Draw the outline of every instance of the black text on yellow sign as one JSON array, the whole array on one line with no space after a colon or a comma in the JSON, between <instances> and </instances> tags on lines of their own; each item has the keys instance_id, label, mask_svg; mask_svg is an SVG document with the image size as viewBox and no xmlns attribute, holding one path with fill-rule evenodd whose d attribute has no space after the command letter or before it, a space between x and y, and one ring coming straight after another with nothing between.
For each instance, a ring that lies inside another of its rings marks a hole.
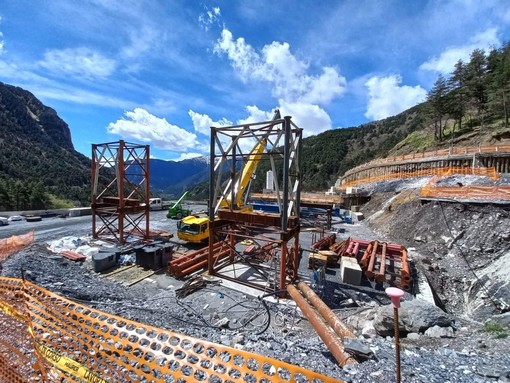
<instances>
[{"instance_id":1,"label":"black text on yellow sign","mask_svg":"<svg viewBox=\"0 0 510 383\"><path fill-rule=\"evenodd\" d=\"M96 383L110 383L109 381L101 377L94 372L85 367L73 360L56 352L45 345L41 344L36 341L35 343L37 348L40 353L46 360L57 368L72 375L81 380L85 382Z\"/></svg>"}]
</instances>

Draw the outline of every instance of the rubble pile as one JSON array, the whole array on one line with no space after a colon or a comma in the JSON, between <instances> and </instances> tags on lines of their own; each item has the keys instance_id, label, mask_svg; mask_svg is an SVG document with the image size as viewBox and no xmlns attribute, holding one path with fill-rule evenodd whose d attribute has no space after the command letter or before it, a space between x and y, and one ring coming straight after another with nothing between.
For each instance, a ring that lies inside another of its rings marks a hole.
<instances>
[{"instance_id":1,"label":"rubble pile","mask_svg":"<svg viewBox=\"0 0 510 383\"><path fill-rule=\"evenodd\" d=\"M393 334L393 317L389 299L384 292L365 285L356 286L342 283L339 268L329 268L312 286L325 303L352 329L357 339L345 341L345 349L358 360L357 364L339 367L331 353L296 306L287 301L267 302L228 288L215 280L172 280L164 286L159 282L158 275L128 287L95 271L91 261L75 261L48 250L48 244L37 242L3 261L0 275L27 279L51 291L83 304L129 319L178 332L189 336L282 360L350 383L395 381L395 352ZM510 382L510 313L503 313L491 304L494 299L508 302L507 275L510 238L508 214L504 207L435 203L421 204L416 190L394 182L394 189L377 193L362 210L368 221L352 224L335 222L334 227L341 227L344 238L352 237L370 240L378 239L402 244L408 247L411 264L427 276L446 311L414 298L410 291L405 294L400 312L402 382ZM304 254L299 272L308 278L313 273ZM159 276L169 278L163 269Z\"/></svg>"},{"instance_id":2,"label":"rubble pile","mask_svg":"<svg viewBox=\"0 0 510 383\"><path fill-rule=\"evenodd\" d=\"M417 189L406 189L400 192L390 192L375 194L364 209L368 224L381 236L403 244L408 248L410 256L417 268L424 273L437 295L439 305L451 313L482 321L510 305L510 272L508 266L503 266L510 264L510 210L504 205L454 203L420 200Z\"/></svg>"}]
</instances>

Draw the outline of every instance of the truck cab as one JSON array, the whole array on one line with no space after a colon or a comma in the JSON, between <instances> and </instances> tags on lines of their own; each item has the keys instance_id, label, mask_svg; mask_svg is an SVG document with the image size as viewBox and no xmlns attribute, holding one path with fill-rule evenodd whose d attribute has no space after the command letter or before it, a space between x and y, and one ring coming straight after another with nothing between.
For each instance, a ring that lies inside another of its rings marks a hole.
<instances>
[{"instance_id":1,"label":"truck cab","mask_svg":"<svg viewBox=\"0 0 510 383\"><path fill-rule=\"evenodd\" d=\"M178 238L184 241L194 243L203 243L208 241L209 237L209 216L205 215L192 215L185 217L177 223L177 230Z\"/></svg>"},{"instance_id":2,"label":"truck cab","mask_svg":"<svg viewBox=\"0 0 510 383\"><path fill-rule=\"evenodd\" d=\"M150 210L161 210L162 208L162 203L161 198L150 198L149 201L149 206Z\"/></svg>"},{"instance_id":3,"label":"truck cab","mask_svg":"<svg viewBox=\"0 0 510 383\"><path fill-rule=\"evenodd\" d=\"M169 207L170 203L169 201L165 201L158 197L154 197L156 198L150 198L149 201L149 206L150 210L161 210L165 209Z\"/></svg>"}]
</instances>

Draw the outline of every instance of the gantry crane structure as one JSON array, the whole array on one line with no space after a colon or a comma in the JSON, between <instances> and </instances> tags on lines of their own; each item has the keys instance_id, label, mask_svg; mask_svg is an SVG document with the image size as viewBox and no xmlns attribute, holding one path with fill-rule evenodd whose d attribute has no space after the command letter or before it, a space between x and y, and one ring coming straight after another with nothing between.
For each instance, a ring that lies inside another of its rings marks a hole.
<instances>
[{"instance_id":1,"label":"gantry crane structure","mask_svg":"<svg viewBox=\"0 0 510 383\"><path fill-rule=\"evenodd\" d=\"M293 123L290 116L282 117L277 109L272 120L262 122L223 127L211 127L210 150L209 226L210 230L208 262L208 273L267 291L283 291L288 284L296 281L299 262L300 202L302 171L302 129ZM269 161L273 173L278 205L280 213L268 213L253 211L247 202L249 182L258 164L263 161ZM230 246L230 255L221 261L215 255L215 245L220 238ZM239 262L253 269L249 273L259 276L250 280L237 277L234 268ZM253 259L239 248L238 243L248 240L256 246L257 260Z\"/></svg>"},{"instance_id":2,"label":"gantry crane structure","mask_svg":"<svg viewBox=\"0 0 510 383\"><path fill-rule=\"evenodd\" d=\"M149 239L149 201L150 193L149 184L150 152L149 145L142 145L121 141L92 145L92 197L91 201L92 213L92 230L93 238L100 239L125 245L128 237L136 237L145 240Z\"/></svg>"}]
</instances>

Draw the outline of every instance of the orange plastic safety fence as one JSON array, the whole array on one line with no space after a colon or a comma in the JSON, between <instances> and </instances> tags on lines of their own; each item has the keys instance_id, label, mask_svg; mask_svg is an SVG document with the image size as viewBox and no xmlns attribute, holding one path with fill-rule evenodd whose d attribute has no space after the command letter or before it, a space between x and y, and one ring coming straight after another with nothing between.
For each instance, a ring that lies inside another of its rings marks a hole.
<instances>
[{"instance_id":1,"label":"orange plastic safety fence","mask_svg":"<svg viewBox=\"0 0 510 383\"><path fill-rule=\"evenodd\" d=\"M25 307L23 301L23 295L19 288L19 283L3 285L0 293L0 382L29 382L41 380L39 369L36 365L37 360L34 355L30 350L33 350L33 340L27 331L27 317L24 316Z\"/></svg>"},{"instance_id":2,"label":"orange plastic safety fence","mask_svg":"<svg viewBox=\"0 0 510 383\"><path fill-rule=\"evenodd\" d=\"M433 198L463 199L472 200L503 200L507 201L510 200L510 187L506 186L483 186L441 187L430 185L423 187L420 194L422 197Z\"/></svg>"},{"instance_id":3,"label":"orange plastic safety fence","mask_svg":"<svg viewBox=\"0 0 510 383\"><path fill-rule=\"evenodd\" d=\"M324 375L270 358L189 337L184 335L142 324L80 305L52 293L31 283L16 279L0 277L0 303L5 297L12 303L13 297L24 296L24 303L9 305L17 310L24 307L26 311L20 314L29 316L28 323L35 341L35 352L59 369L59 376L77 382L78 370L85 371L80 380L96 382L171 382L180 383L192 381L214 383L225 383L315 382L339 382ZM13 285L18 288L13 295Z\"/></svg>"},{"instance_id":4,"label":"orange plastic safety fence","mask_svg":"<svg viewBox=\"0 0 510 383\"><path fill-rule=\"evenodd\" d=\"M391 172L382 175L364 178L356 180L346 183L341 186L341 190L346 188L366 183L376 182L393 179L408 178L432 176L447 176L459 174L462 175L469 175L486 176L496 180L499 179L499 174L493 167L489 168L456 167L444 167L440 168L432 168L409 172Z\"/></svg>"},{"instance_id":5,"label":"orange plastic safety fence","mask_svg":"<svg viewBox=\"0 0 510 383\"><path fill-rule=\"evenodd\" d=\"M417 159L440 157L444 157L452 155L465 155L481 153L510 152L510 145L501 145L499 146L470 147L453 148L420 153L415 153L406 155L390 157L371 161L358 166L352 169L348 172L349 174L354 173L368 167L375 165Z\"/></svg>"},{"instance_id":6,"label":"orange plastic safety fence","mask_svg":"<svg viewBox=\"0 0 510 383\"><path fill-rule=\"evenodd\" d=\"M14 236L4 239L0 240L0 261L2 261L12 254L33 243L34 239L34 230L26 234L18 236Z\"/></svg>"}]
</instances>

